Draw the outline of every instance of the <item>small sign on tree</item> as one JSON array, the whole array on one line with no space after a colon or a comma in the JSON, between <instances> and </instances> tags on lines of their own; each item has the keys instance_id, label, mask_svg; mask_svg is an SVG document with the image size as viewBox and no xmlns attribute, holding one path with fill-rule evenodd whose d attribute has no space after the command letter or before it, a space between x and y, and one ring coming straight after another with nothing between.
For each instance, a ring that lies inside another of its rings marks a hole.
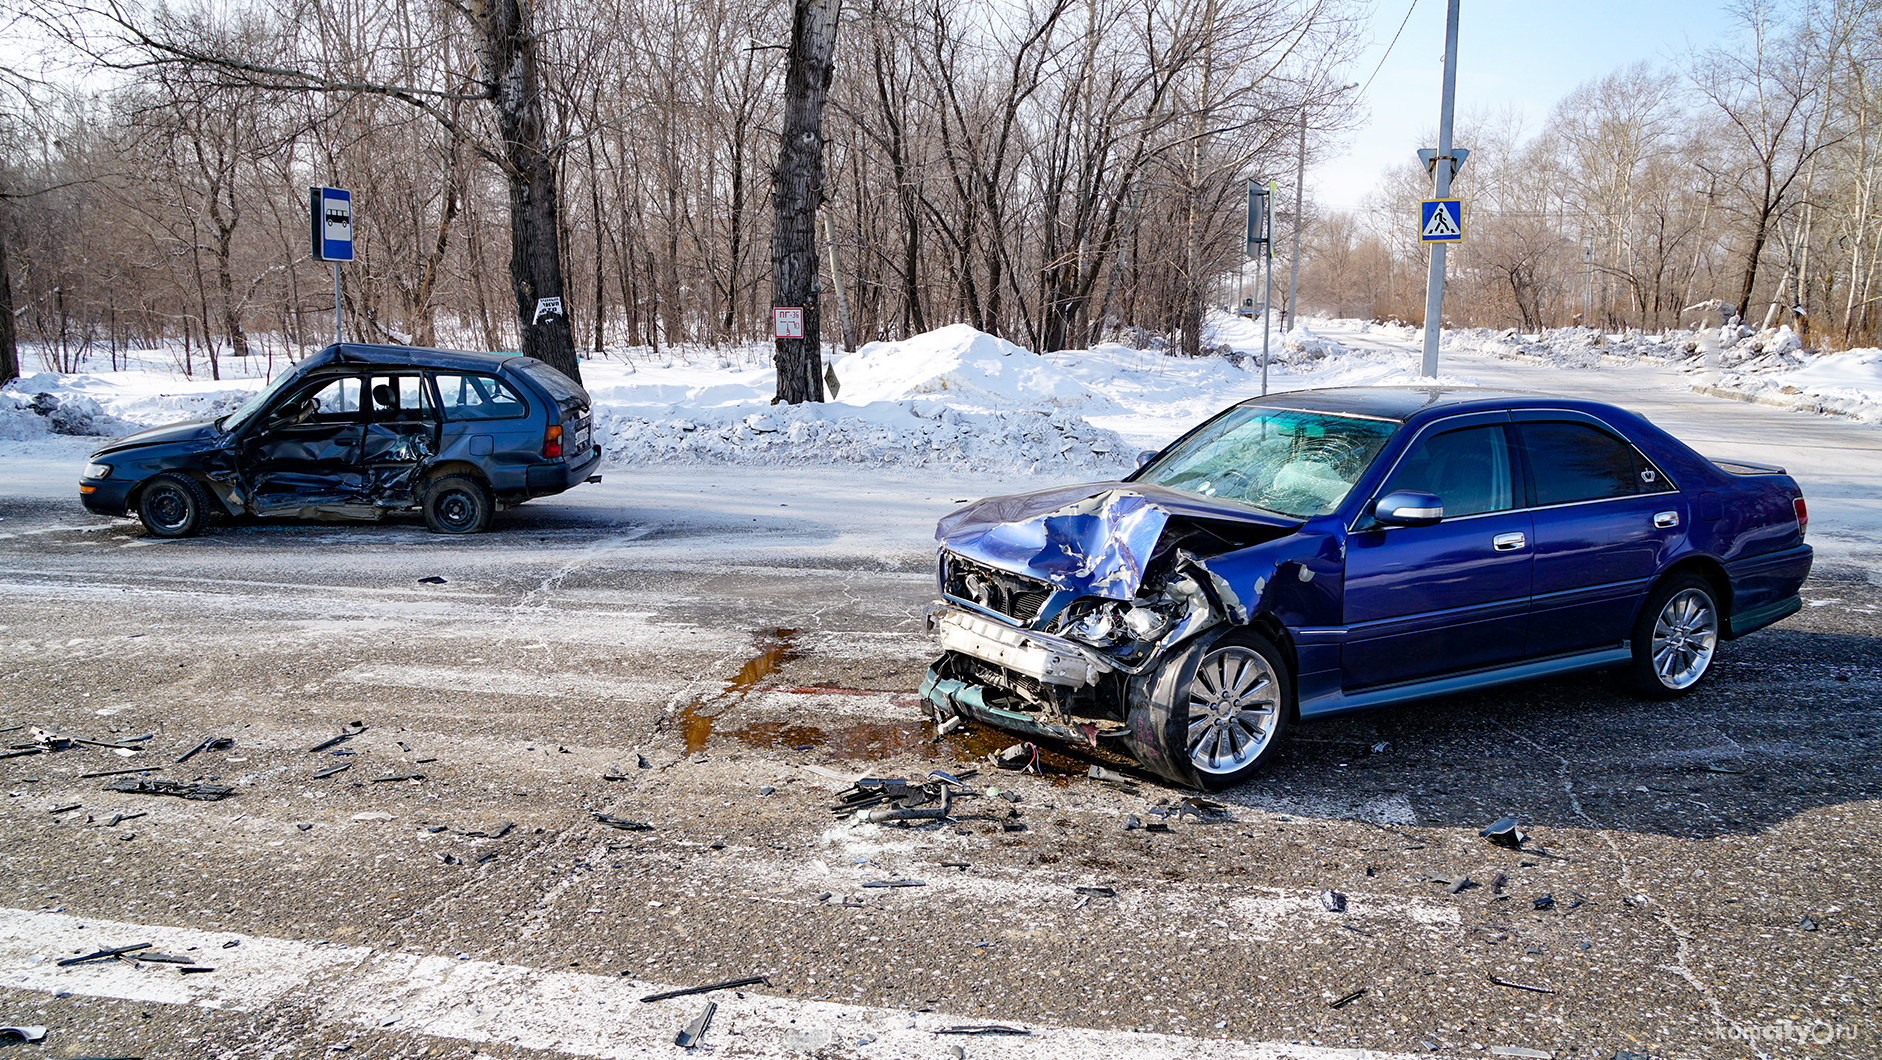
<instances>
[{"instance_id":1,"label":"small sign on tree","mask_svg":"<svg viewBox=\"0 0 1882 1060\"><path fill-rule=\"evenodd\" d=\"M774 323L774 337L779 339L796 338L803 338L805 333L805 310L800 308L773 307Z\"/></svg>"}]
</instances>

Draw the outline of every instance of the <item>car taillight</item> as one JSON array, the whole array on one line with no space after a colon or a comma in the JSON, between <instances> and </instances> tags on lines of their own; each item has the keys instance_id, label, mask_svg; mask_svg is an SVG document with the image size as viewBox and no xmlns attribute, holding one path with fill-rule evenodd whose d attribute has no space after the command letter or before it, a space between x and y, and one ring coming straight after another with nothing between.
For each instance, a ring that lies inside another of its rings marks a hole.
<instances>
[{"instance_id":1,"label":"car taillight","mask_svg":"<svg viewBox=\"0 0 1882 1060\"><path fill-rule=\"evenodd\" d=\"M561 425L557 424L546 427L541 454L546 458L561 458L563 454L563 446L562 441L563 429Z\"/></svg>"},{"instance_id":2,"label":"car taillight","mask_svg":"<svg viewBox=\"0 0 1882 1060\"><path fill-rule=\"evenodd\" d=\"M1806 532L1809 520L1806 503L1803 497L1799 496L1793 502L1796 519L1801 537Z\"/></svg>"}]
</instances>

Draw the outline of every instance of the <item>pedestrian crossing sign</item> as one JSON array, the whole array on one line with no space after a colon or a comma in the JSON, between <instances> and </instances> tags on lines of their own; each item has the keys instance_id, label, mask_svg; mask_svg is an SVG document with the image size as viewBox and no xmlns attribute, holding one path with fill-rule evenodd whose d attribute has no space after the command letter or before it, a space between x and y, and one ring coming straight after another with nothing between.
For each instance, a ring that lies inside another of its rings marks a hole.
<instances>
[{"instance_id":1,"label":"pedestrian crossing sign","mask_svg":"<svg viewBox=\"0 0 1882 1060\"><path fill-rule=\"evenodd\" d=\"M1461 201L1453 199L1422 200L1421 207L1421 242L1460 242L1463 235Z\"/></svg>"}]
</instances>

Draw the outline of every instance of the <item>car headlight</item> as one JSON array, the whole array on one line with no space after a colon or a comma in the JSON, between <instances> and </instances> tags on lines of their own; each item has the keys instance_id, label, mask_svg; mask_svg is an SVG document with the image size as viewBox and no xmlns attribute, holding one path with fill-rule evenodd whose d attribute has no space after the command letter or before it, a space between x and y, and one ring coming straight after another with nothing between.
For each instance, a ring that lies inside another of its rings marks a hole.
<instances>
[{"instance_id":1,"label":"car headlight","mask_svg":"<svg viewBox=\"0 0 1882 1060\"><path fill-rule=\"evenodd\" d=\"M100 463L89 463L83 473L83 478L87 480L99 480L108 479L112 473L111 465Z\"/></svg>"}]
</instances>

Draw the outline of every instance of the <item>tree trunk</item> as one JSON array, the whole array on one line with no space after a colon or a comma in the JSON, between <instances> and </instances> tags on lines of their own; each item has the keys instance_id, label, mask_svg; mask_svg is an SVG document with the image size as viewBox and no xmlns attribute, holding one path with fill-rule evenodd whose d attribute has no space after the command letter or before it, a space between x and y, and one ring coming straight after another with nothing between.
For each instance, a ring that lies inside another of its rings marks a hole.
<instances>
[{"instance_id":1,"label":"tree trunk","mask_svg":"<svg viewBox=\"0 0 1882 1060\"><path fill-rule=\"evenodd\" d=\"M822 111L830 82L840 0L795 0L793 33L789 53L780 155L773 182L776 214L773 239L774 307L802 307L804 320L802 337L776 339L776 399L793 404L823 400L823 373L819 346L818 269L815 224L817 210L824 200Z\"/></svg>"},{"instance_id":2,"label":"tree trunk","mask_svg":"<svg viewBox=\"0 0 1882 1060\"><path fill-rule=\"evenodd\" d=\"M0 228L0 386L18 377L19 371L12 299L4 228Z\"/></svg>"},{"instance_id":3,"label":"tree trunk","mask_svg":"<svg viewBox=\"0 0 1882 1060\"><path fill-rule=\"evenodd\" d=\"M559 206L555 166L546 144L544 110L536 57L537 39L522 0L494 0L483 22L485 75L491 86L501 136L511 212L511 278L521 336L521 352L544 362L579 381L580 376L566 304L559 241Z\"/></svg>"}]
</instances>

